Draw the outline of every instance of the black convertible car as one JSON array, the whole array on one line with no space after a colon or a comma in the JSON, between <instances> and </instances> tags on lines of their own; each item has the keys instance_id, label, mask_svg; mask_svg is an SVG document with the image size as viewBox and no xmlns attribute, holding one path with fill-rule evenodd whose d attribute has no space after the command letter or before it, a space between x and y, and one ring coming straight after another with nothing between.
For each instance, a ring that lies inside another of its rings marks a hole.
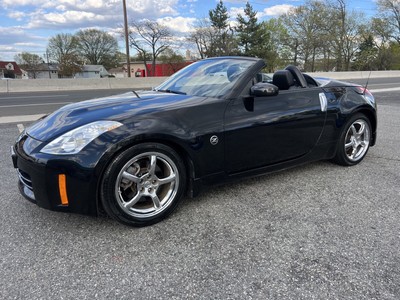
<instances>
[{"instance_id":1,"label":"black convertible car","mask_svg":"<svg viewBox=\"0 0 400 300\"><path fill-rule=\"evenodd\" d=\"M184 68L152 91L134 92L67 105L35 123L19 136L12 150L13 165L18 170L20 191L28 199L45 209L94 215L104 212L122 223L135 226L149 225L161 220L173 211L184 194L195 196L202 186L283 169L315 160L330 159L341 165L355 165L364 158L370 146L375 145L377 122L375 99L364 87L327 79L315 79L301 72L294 66L275 72L271 78L261 73L266 64L262 59L239 57L218 57L199 61Z\"/></svg>"}]
</instances>

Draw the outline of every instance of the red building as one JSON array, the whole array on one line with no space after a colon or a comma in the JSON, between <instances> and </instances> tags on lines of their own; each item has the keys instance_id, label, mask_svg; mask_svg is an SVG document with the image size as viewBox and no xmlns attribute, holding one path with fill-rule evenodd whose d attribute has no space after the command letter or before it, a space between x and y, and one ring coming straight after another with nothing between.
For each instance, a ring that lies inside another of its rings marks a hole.
<instances>
[{"instance_id":1,"label":"red building","mask_svg":"<svg viewBox=\"0 0 400 300\"><path fill-rule=\"evenodd\" d=\"M149 74L146 74L145 70L139 70L139 69L135 71L135 76L138 77L153 76L151 77L165 76L169 76L173 74L186 66L194 62L192 61L185 61L187 62L173 63L156 63L155 67L155 71L154 76L152 73L151 75L152 68L152 64L147 64L147 69L149 70Z\"/></svg>"},{"instance_id":2,"label":"red building","mask_svg":"<svg viewBox=\"0 0 400 300\"><path fill-rule=\"evenodd\" d=\"M15 61L0 61L0 78L22 78L22 72L20 68Z\"/></svg>"}]
</instances>

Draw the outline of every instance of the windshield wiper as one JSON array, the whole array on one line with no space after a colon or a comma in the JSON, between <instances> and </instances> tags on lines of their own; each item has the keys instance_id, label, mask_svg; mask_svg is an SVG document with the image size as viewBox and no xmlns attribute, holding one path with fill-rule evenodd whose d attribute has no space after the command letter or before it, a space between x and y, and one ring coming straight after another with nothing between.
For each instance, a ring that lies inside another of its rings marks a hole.
<instances>
[{"instance_id":1,"label":"windshield wiper","mask_svg":"<svg viewBox=\"0 0 400 300\"><path fill-rule=\"evenodd\" d=\"M140 97L136 91L134 90L132 90L132 94L133 92L137 98L141 98Z\"/></svg>"},{"instance_id":2,"label":"windshield wiper","mask_svg":"<svg viewBox=\"0 0 400 300\"><path fill-rule=\"evenodd\" d=\"M156 91L163 92L177 94L186 95L186 94L185 92L170 90L171 89L168 89L164 90L158 90Z\"/></svg>"}]
</instances>

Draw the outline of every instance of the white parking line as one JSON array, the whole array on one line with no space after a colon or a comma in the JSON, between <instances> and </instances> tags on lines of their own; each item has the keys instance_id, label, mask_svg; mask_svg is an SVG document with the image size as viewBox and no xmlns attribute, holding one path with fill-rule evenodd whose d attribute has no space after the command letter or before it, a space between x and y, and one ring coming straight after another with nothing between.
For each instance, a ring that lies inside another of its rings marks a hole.
<instances>
[{"instance_id":1,"label":"white parking line","mask_svg":"<svg viewBox=\"0 0 400 300\"><path fill-rule=\"evenodd\" d=\"M71 102L58 102L56 103L46 103L28 104L22 104L10 105L6 105L0 106L0 108L5 108L22 107L39 106L56 105L63 105L73 103Z\"/></svg>"},{"instance_id":2,"label":"white parking line","mask_svg":"<svg viewBox=\"0 0 400 300\"><path fill-rule=\"evenodd\" d=\"M17 124L17 127L19 131L19 133L23 132L25 128L23 124Z\"/></svg>"},{"instance_id":3,"label":"white parking line","mask_svg":"<svg viewBox=\"0 0 400 300\"><path fill-rule=\"evenodd\" d=\"M30 115L16 116L12 116L0 117L0 124L12 123L21 122L31 122L36 120L44 116L44 114L39 114L35 115Z\"/></svg>"},{"instance_id":4,"label":"white parking line","mask_svg":"<svg viewBox=\"0 0 400 300\"><path fill-rule=\"evenodd\" d=\"M373 93L385 92L396 91L400 91L400 87L396 87L394 88L377 89L371 89L370 92Z\"/></svg>"},{"instance_id":5,"label":"white parking line","mask_svg":"<svg viewBox=\"0 0 400 300\"><path fill-rule=\"evenodd\" d=\"M391 82L393 83L376 83L372 84L372 83L368 85L371 86L382 86L389 85L400 84L396 82Z\"/></svg>"},{"instance_id":6,"label":"white parking line","mask_svg":"<svg viewBox=\"0 0 400 300\"><path fill-rule=\"evenodd\" d=\"M0 100L8 99L6 100L15 99L21 99L38 98L50 98L63 97L67 97L70 95L42 95L40 96L20 96L4 97L0 97Z\"/></svg>"}]
</instances>

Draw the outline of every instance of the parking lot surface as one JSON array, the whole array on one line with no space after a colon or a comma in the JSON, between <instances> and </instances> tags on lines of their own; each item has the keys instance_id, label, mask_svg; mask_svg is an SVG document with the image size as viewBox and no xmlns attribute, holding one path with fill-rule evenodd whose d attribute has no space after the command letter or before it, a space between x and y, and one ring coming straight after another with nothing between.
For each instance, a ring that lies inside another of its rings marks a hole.
<instances>
[{"instance_id":1,"label":"parking lot surface","mask_svg":"<svg viewBox=\"0 0 400 300\"><path fill-rule=\"evenodd\" d=\"M107 218L97 218L47 211L25 200L17 191L17 176L10 159L10 148L18 133L16 124L0 124L0 299L400 299L400 102L398 93L378 93L375 98L382 99L379 109L378 141L361 164L353 167L341 167L325 161L309 164L289 170L207 189L198 198L185 200L170 218L153 226L139 229L127 227Z\"/></svg>"}]
</instances>

